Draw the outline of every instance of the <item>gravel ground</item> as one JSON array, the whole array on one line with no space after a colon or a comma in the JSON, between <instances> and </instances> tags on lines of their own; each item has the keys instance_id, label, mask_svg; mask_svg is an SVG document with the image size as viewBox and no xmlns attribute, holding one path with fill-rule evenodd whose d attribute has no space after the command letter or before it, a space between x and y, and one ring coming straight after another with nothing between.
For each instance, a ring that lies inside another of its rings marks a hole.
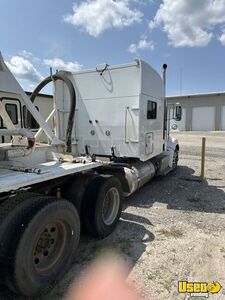
<instances>
[{"instance_id":1,"label":"gravel ground","mask_svg":"<svg viewBox=\"0 0 225 300\"><path fill-rule=\"evenodd\" d=\"M73 279L83 271L89 262L93 260L100 252L104 253L106 249L113 249L122 254L124 258L130 262L130 272L128 277L129 281L136 283L143 296L156 300L163 300L167 299L176 300L189 299L189 295L178 294L178 281L182 280L207 282L215 280L225 287L225 188L225 133L190 133L174 133L173 136L178 138L180 143L180 155L179 168L165 177L156 178L125 201L121 220L116 230L110 237L99 241L86 236L82 236L78 254L78 260L71 268L70 272L45 296L40 298L44 300L51 299L57 300L62 299ZM207 136L206 167L205 180L199 180L200 168L201 136ZM0 294L0 299L17 299L22 300L23 298L14 296L2 288ZM209 296L213 299L225 299L225 289L217 295Z\"/></svg>"}]
</instances>

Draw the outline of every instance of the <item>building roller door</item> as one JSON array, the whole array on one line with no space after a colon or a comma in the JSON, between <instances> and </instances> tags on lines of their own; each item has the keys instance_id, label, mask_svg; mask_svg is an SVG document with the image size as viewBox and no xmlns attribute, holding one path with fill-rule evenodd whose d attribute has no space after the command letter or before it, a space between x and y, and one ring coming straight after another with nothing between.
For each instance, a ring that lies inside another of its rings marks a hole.
<instances>
[{"instance_id":1,"label":"building roller door","mask_svg":"<svg viewBox=\"0 0 225 300\"><path fill-rule=\"evenodd\" d=\"M222 106L221 115L221 130L225 131L225 106Z\"/></svg>"},{"instance_id":2,"label":"building roller door","mask_svg":"<svg viewBox=\"0 0 225 300\"><path fill-rule=\"evenodd\" d=\"M215 129L215 107L211 106L207 107L193 107L192 112L192 130L195 131L214 131Z\"/></svg>"}]
</instances>

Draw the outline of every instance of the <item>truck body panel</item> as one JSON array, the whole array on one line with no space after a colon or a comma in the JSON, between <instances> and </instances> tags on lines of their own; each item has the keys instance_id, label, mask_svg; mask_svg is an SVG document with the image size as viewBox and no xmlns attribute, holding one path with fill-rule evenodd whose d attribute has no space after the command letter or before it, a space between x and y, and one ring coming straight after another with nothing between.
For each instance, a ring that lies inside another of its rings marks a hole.
<instances>
[{"instance_id":1,"label":"truck body panel","mask_svg":"<svg viewBox=\"0 0 225 300\"><path fill-rule=\"evenodd\" d=\"M78 153L85 153L86 146L90 153L98 155L111 155L112 149L117 157L131 157L146 161L162 152L164 143L163 136L164 100L164 90L162 81L159 75L147 64L139 59L130 64L114 66L113 67L107 66L102 73L95 70L81 71L68 75L72 82L75 88L77 97L76 116L76 124L74 134L74 139L78 141ZM60 122L68 115L69 107L69 96L67 90L62 82L56 82L56 100L60 106L59 110ZM155 115L151 115L151 110L155 110ZM61 133L59 138L64 139L64 137ZM61 132L65 132L63 125Z\"/></svg>"},{"instance_id":2,"label":"truck body panel","mask_svg":"<svg viewBox=\"0 0 225 300\"><path fill-rule=\"evenodd\" d=\"M26 165L26 168L20 167L12 167L7 165L3 166L4 165L0 166L0 193L8 192L13 191L47 181L65 176L72 175L78 173L84 172L85 171L89 171L102 165L100 162L94 162L78 163L74 163L66 162L62 163L57 161L50 161L52 162L47 162L39 164L33 165ZM28 173L25 169L33 169L34 171L32 173ZM37 175L36 171L35 173L35 169L41 171ZM17 169L22 171L14 171L13 168Z\"/></svg>"}]
</instances>

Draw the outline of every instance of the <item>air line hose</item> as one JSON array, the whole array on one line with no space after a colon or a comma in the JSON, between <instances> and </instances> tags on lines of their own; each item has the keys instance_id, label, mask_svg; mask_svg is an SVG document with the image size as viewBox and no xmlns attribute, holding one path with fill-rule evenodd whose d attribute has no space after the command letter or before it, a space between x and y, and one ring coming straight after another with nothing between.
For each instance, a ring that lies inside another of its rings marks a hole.
<instances>
[{"instance_id":1,"label":"air line hose","mask_svg":"<svg viewBox=\"0 0 225 300\"><path fill-rule=\"evenodd\" d=\"M50 76L49 76L42 81L35 89L31 95L30 99L33 103L36 97L39 93L46 85L52 81L61 80L66 84L69 90L70 98L70 109L67 126L66 133L66 144L67 148L66 151L70 153L71 151L72 153L72 146L71 148L72 142L71 138L72 136L72 132L73 128L75 111L76 105L76 95L74 87L71 81L64 72L59 72L55 74ZM31 127L31 124L28 125Z\"/></svg>"}]
</instances>

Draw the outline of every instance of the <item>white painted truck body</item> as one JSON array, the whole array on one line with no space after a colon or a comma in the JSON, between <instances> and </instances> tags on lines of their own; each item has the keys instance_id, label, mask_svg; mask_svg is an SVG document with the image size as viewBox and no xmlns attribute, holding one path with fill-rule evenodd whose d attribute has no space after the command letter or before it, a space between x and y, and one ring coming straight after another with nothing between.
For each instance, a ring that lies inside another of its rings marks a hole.
<instances>
[{"instance_id":1,"label":"white painted truck body","mask_svg":"<svg viewBox=\"0 0 225 300\"><path fill-rule=\"evenodd\" d=\"M114 148L115 155L121 157L129 157L138 158L142 161L146 161L162 153L164 144L163 135L164 105L164 91L162 79L148 64L141 60L136 60L132 63L123 65L112 66L107 66L106 70L101 73L96 71L96 69L78 72L68 75L75 87L77 96L76 119L74 138L77 142L78 146L78 152L85 153L85 146L89 148L90 153L105 155L111 155L111 149ZM59 107L60 124L65 115L68 110L68 92L62 82L56 82L56 95ZM151 101L157 105L157 117L153 119L147 119L148 102ZM63 134L66 130L62 128ZM60 138L64 139L61 133Z\"/></svg>"},{"instance_id":2,"label":"white painted truck body","mask_svg":"<svg viewBox=\"0 0 225 300\"><path fill-rule=\"evenodd\" d=\"M36 172L28 173L22 173L22 171L16 171L9 168L9 165L1 165L0 174L0 193L11 192L36 184L40 184L47 181L59 178L63 176L73 175L77 173L81 173L92 169L101 166L101 162L94 162L78 163L74 164L67 162L62 163L57 161L46 161L48 162L43 162L39 164L25 164L30 168L40 170L40 173L34 173ZM11 166L17 168L13 164L9 164L11 168ZM22 166L20 165L20 166L22 170Z\"/></svg>"}]
</instances>

